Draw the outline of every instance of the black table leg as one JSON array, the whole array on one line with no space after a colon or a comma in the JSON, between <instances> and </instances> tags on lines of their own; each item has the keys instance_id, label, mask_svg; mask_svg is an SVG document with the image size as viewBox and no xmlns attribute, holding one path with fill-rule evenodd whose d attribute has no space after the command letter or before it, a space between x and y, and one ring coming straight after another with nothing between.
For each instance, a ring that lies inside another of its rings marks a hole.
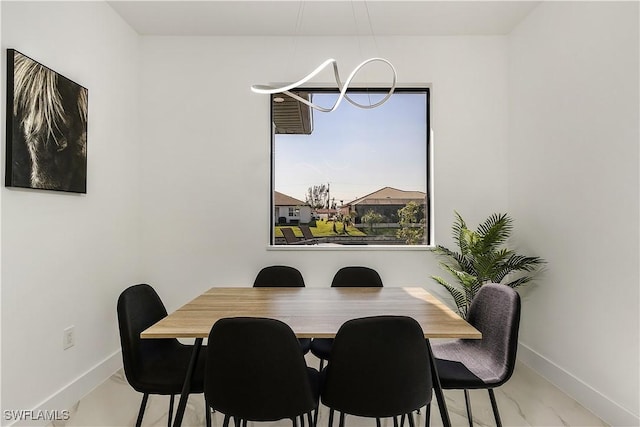
<instances>
[{"instance_id":1,"label":"black table leg","mask_svg":"<svg viewBox=\"0 0 640 427\"><path fill-rule=\"evenodd\" d=\"M434 356L431 348L430 341L427 339L426 341L431 363L431 367L432 379L435 393L441 416L442 422L444 427L451 427L451 423L446 405L446 404L439 377L437 370Z\"/></svg>"},{"instance_id":2,"label":"black table leg","mask_svg":"<svg viewBox=\"0 0 640 427\"><path fill-rule=\"evenodd\" d=\"M176 412L173 427L180 427L182 422L191 386L191 383L203 341L203 338L196 338L194 344L191 359L186 374L178 406Z\"/></svg>"}]
</instances>

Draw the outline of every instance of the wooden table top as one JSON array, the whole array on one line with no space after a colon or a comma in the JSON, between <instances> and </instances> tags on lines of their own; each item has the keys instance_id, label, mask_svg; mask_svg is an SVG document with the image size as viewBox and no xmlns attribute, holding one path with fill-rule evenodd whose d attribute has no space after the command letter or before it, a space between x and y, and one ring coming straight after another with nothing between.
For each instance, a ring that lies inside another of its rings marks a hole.
<instances>
[{"instance_id":1,"label":"wooden table top","mask_svg":"<svg viewBox=\"0 0 640 427\"><path fill-rule=\"evenodd\" d=\"M214 287L141 333L141 338L207 338L212 326L217 320L227 317L264 317L278 319L289 325L299 338L333 338L344 321L356 318L380 315L400 315L412 317L419 322L427 338L458 338L481 339L481 333L421 287L345 288L280 288Z\"/></svg>"}]
</instances>

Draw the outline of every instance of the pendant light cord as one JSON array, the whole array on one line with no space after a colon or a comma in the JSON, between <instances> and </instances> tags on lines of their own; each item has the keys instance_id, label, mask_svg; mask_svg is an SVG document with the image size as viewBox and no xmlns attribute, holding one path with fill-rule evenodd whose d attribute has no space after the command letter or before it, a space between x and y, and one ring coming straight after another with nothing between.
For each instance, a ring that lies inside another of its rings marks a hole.
<instances>
[{"instance_id":1,"label":"pendant light cord","mask_svg":"<svg viewBox=\"0 0 640 427\"><path fill-rule=\"evenodd\" d=\"M330 112L335 110L340 104L343 99L345 99L354 106L364 109L371 109L379 106L385 103L391 96L395 90L397 79L397 73L394 66L388 60L378 57L374 57L361 62L350 74L343 84L340 78L336 59L330 58L324 62L309 74L297 82L277 88L269 85L252 85L251 90L256 93L265 94L269 94L284 93L316 110L323 112ZM392 82L389 90L385 97L380 101L375 103L371 103L370 93L368 93L369 99L368 105L358 103L349 97L346 93L351 83L355 76L363 67L372 62L381 62L387 65L390 69L392 73ZM316 105L305 99L290 91L306 83L329 65L333 65L334 76L340 93L338 98L332 107L328 108ZM301 25L304 8L304 0L300 0L296 22L294 40L294 57L297 51L297 41L298 35ZM377 42L373 30L367 3L364 1L369 27L374 43L374 48L378 49ZM356 30L356 36L361 56L362 52L354 5L352 0L351 4Z\"/></svg>"}]
</instances>

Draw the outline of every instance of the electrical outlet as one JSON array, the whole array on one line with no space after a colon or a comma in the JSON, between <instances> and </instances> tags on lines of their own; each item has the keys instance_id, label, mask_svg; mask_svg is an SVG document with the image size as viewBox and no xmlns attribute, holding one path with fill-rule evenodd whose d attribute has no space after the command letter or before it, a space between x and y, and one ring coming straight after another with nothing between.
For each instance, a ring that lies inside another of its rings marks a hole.
<instances>
[{"instance_id":1,"label":"electrical outlet","mask_svg":"<svg viewBox=\"0 0 640 427\"><path fill-rule=\"evenodd\" d=\"M63 350L65 350L75 345L75 326L72 325L63 330Z\"/></svg>"}]
</instances>

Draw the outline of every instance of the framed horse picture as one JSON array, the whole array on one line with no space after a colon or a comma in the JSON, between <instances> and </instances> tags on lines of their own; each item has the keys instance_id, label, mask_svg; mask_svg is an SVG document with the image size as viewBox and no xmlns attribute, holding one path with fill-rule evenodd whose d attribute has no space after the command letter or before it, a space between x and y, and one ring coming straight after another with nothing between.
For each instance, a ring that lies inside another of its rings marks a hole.
<instances>
[{"instance_id":1,"label":"framed horse picture","mask_svg":"<svg viewBox=\"0 0 640 427\"><path fill-rule=\"evenodd\" d=\"M14 49L7 49L6 163L5 178L5 186L62 191L86 194L88 90L76 83Z\"/></svg>"}]
</instances>

